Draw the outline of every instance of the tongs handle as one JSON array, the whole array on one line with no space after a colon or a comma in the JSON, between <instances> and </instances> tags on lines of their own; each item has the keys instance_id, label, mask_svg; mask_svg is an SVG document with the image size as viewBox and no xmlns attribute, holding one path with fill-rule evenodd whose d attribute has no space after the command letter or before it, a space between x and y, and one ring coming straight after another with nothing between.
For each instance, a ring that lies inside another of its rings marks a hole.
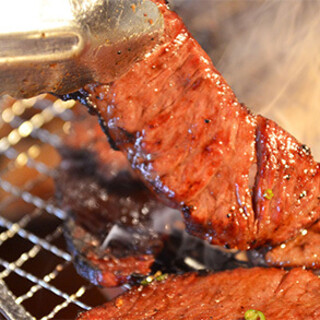
<instances>
[{"instance_id":1,"label":"tongs handle","mask_svg":"<svg viewBox=\"0 0 320 320\"><path fill-rule=\"evenodd\" d=\"M53 92L57 94L62 94L75 91L88 83L95 82L107 83L112 81L129 69L131 64L153 48L163 33L163 18L156 5L150 0L30 0L26 1L16 0L10 0L0 9L0 94L9 94L16 97L28 97L45 92Z\"/></svg>"}]
</instances>

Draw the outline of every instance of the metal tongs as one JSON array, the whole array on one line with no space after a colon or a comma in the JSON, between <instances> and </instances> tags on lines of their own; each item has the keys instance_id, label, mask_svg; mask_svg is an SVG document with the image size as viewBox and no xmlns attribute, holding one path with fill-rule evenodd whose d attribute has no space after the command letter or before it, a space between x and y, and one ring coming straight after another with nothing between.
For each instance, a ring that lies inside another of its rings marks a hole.
<instances>
[{"instance_id":1,"label":"metal tongs","mask_svg":"<svg viewBox=\"0 0 320 320\"><path fill-rule=\"evenodd\" d=\"M133 62L140 58L155 46L163 31L163 18L156 5L150 0L30 0L26 1L16 0L10 0L1 6L0 15L0 94L9 94L15 97L29 97L45 92L52 92L58 94L63 94L75 91L86 84L94 82L109 83L128 70Z\"/></svg>"}]
</instances>

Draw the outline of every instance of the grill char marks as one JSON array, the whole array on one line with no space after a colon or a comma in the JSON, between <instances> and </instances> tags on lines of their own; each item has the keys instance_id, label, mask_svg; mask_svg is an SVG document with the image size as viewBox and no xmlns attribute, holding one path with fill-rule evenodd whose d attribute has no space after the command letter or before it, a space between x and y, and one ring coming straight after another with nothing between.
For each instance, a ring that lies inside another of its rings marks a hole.
<instances>
[{"instance_id":1,"label":"grill char marks","mask_svg":"<svg viewBox=\"0 0 320 320\"><path fill-rule=\"evenodd\" d=\"M255 268L251 269L240 269L202 276L194 274L188 274L181 276L171 276L164 282L155 282L144 288L136 288L114 300L80 315L78 320L100 319L109 320L113 319L124 320L135 319L156 320L165 319L169 320L184 319L218 320L225 319L244 319L244 313L250 309L261 310L267 319L278 320L303 319L310 320L319 319L320 313L319 305L320 293L320 278L307 271L296 269L289 272L273 269ZM189 298L192 291L192 299Z\"/></svg>"},{"instance_id":2,"label":"grill char marks","mask_svg":"<svg viewBox=\"0 0 320 320\"><path fill-rule=\"evenodd\" d=\"M90 94L89 99L96 108L108 127L109 134L120 149L126 153L133 167L158 194L173 206L184 208L186 224L189 232L212 243L245 249L269 243L276 244L296 235L300 228L311 225L319 218L318 204L319 184L318 165L296 140L270 120L252 115L245 106L238 102L233 92L215 68L206 54L188 32L179 17L165 6L162 1L156 1L165 18L165 36L157 48L142 61L136 63L128 73L108 86L91 85L85 88ZM251 168L258 164L255 188L249 178ZM281 160L290 161L290 169L286 168ZM274 195L266 198L267 191ZM288 173L291 178L286 180Z\"/></svg>"}]
</instances>

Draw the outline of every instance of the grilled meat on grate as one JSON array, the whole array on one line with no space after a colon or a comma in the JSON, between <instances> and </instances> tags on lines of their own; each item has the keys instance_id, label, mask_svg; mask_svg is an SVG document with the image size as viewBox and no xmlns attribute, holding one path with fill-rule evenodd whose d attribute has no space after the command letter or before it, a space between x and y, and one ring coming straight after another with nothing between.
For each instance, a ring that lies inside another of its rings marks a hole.
<instances>
[{"instance_id":1,"label":"grilled meat on grate","mask_svg":"<svg viewBox=\"0 0 320 320\"><path fill-rule=\"evenodd\" d=\"M164 1L158 0L159 9L164 13L166 25L165 37L156 49L135 65L128 73L109 85L92 84L85 88L88 94L87 102L100 118L101 123L113 146L125 152L133 168L158 195L173 206L182 209L188 232L212 243L237 248L246 249L269 245L277 245L284 241L297 237L301 229L312 227L319 220L319 166L311 156L309 148L301 144L271 120L251 114L246 107L238 102L233 92L202 50L187 31L179 18L168 10ZM320 313L318 300L319 280L311 273L296 269L289 272L281 270L256 268L249 270L238 269L234 271L204 276L192 274L181 276L169 276L167 280L155 280L146 288L140 287L101 307L83 315L78 319L177 319L216 319L243 318L245 311L252 308L262 310L268 319L291 319L296 318L317 319Z\"/></svg>"},{"instance_id":2,"label":"grilled meat on grate","mask_svg":"<svg viewBox=\"0 0 320 320\"><path fill-rule=\"evenodd\" d=\"M160 0L157 3L165 18L165 35L158 47L142 61L136 63L128 73L110 85L90 85L85 88L89 94L87 101L93 106L92 111L98 113L103 126L113 144L126 153L134 169L162 199L183 211L188 232L212 243L234 248L247 249L269 244L274 245L295 237L301 229L309 227L319 219L319 166L311 156L309 148L302 144L272 121L260 116L252 115L245 106L239 103L233 92L212 64L209 58L187 31L180 18Z\"/></svg>"},{"instance_id":3,"label":"grilled meat on grate","mask_svg":"<svg viewBox=\"0 0 320 320\"><path fill-rule=\"evenodd\" d=\"M172 273L178 273L203 269L220 270L229 269L246 265L236 259L234 253L224 251L212 247L200 240L189 236L184 231L179 212L160 204L154 197L132 174L123 155L119 152L113 151L105 140L105 136L93 117L87 114L83 108L74 112L79 115L71 124L70 132L65 141L65 147L61 149L62 161L56 180L57 191L56 195L62 207L68 211L70 215L65 225L65 234L69 248L75 258L75 265L78 272L92 283L105 286L114 286L126 283L136 283L151 272L161 271Z\"/></svg>"},{"instance_id":4,"label":"grilled meat on grate","mask_svg":"<svg viewBox=\"0 0 320 320\"><path fill-rule=\"evenodd\" d=\"M129 173L125 171L109 173L109 178L103 177L97 168L98 165L93 163L88 152L79 157L79 151L63 150L65 156L56 180L57 196L60 206L71 214L66 224L66 236L68 245L75 258L76 266L79 273L89 279L92 283L107 286L116 286L129 282L132 275L146 275L150 273L156 256L161 252L166 235L153 226L152 215L159 210L160 214L166 210L173 215L179 213L172 209L166 207L159 203L151 196L149 191L137 180L133 179ZM104 172L107 173L107 166L104 162Z\"/></svg>"},{"instance_id":5,"label":"grilled meat on grate","mask_svg":"<svg viewBox=\"0 0 320 320\"><path fill-rule=\"evenodd\" d=\"M301 319L309 320L319 319L320 315L319 301L320 297L320 279L309 271L294 269L288 272L283 270L275 269L255 268L251 269L239 269L206 275L198 275L194 273L177 276L169 276L167 280L159 281L155 280L147 286L136 288L112 301L102 306L82 314L78 318L78 320L108 319L129 320L135 319L156 320L164 319L169 320L184 319L201 320L244 319L244 315L247 310L253 309L261 311L267 319L278 320Z\"/></svg>"}]
</instances>

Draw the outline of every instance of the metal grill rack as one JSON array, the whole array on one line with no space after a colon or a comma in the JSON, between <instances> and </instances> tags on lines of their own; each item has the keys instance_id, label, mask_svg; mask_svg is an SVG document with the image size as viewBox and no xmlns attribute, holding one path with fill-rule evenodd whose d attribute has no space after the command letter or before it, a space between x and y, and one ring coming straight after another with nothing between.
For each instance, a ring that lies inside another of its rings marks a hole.
<instances>
[{"instance_id":1,"label":"metal grill rack","mask_svg":"<svg viewBox=\"0 0 320 320\"><path fill-rule=\"evenodd\" d=\"M49 95L42 95L35 98L23 100L14 100L9 97L2 97L0 101L0 295L0 320L1 312L8 320L51 319L75 319L78 313L100 304L120 293L119 289L102 289L94 286L79 276L75 270L72 256L66 251L63 224L67 214L54 203L54 181L60 159L57 149L63 144L63 139L70 129L70 121L76 120L74 109L80 106L73 101L64 102ZM199 264L198 255L207 256L206 251L210 246L210 252L206 265L215 271L237 266L249 266L244 252L231 251L227 254L208 245L199 247L199 240L192 239L179 229L181 243L176 246L177 253L168 253L171 259L173 254L177 254L176 259L182 258L190 270L198 270L206 267ZM216 255L212 250L217 250Z\"/></svg>"},{"instance_id":2,"label":"metal grill rack","mask_svg":"<svg viewBox=\"0 0 320 320\"><path fill-rule=\"evenodd\" d=\"M7 319L74 319L78 312L89 309L104 300L103 293L78 276L72 265L72 257L65 249L62 222L66 214L54 205L53 197L54 193L54 179L56 172L55 168L59 162L59 156L56 150L61 143L61 134L67 132L75 101L62 102L47 95L43 95L35 98L22 100L14 100L6 96L1 98L0 103L0 243L0 308Z\"/></svg>"}]
</instances>

